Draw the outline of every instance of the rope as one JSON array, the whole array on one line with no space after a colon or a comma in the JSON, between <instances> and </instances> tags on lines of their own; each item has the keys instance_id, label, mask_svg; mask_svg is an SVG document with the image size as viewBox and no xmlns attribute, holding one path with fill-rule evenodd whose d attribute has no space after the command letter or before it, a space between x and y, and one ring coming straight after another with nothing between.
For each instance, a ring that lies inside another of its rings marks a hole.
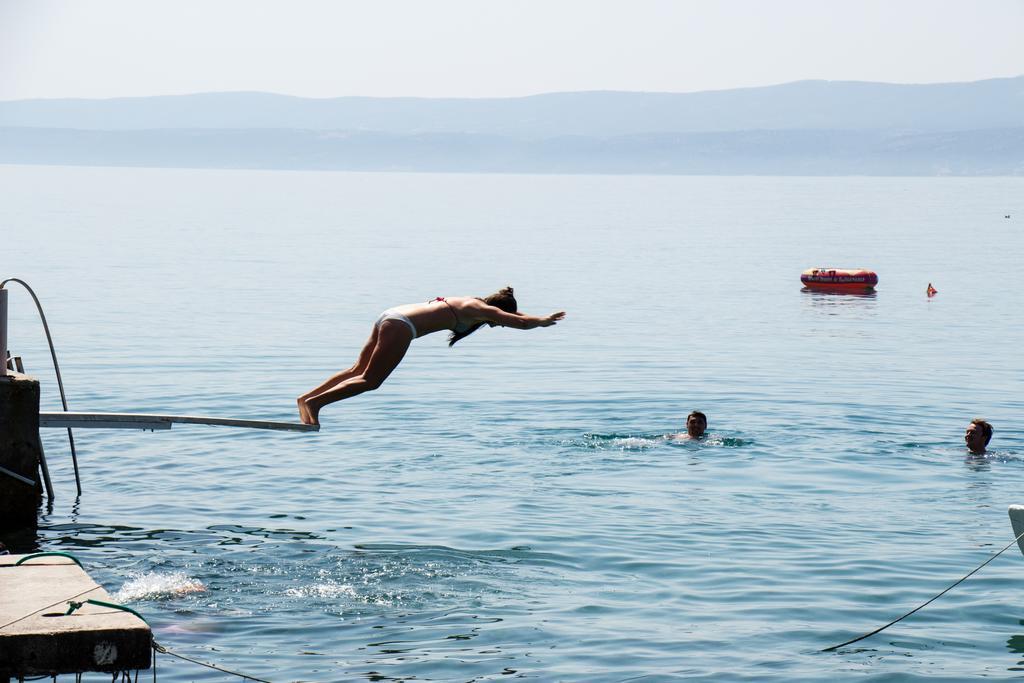
<instances>
[{"instance_id":1,"label":"rope","mask_svg":"<svg viewBox=\"0 0 1024 683\"><path fill-rule=\"evenodd\" d=\"M159 644L154 640L152 645L155 652L159 652L165 654L214 670L236 676L246 680L255 681L259 683L271 683L270 681L234 671L188 657L172 651ZM155 674L155 663L156 659L154 654L154 676Z\"/></svg>"},{"instance_id":2,"label":"rope","mask_svg":"<svg viewBox=\"0 0 1024 683\"><path fill-rule=\"evenodd\" d=\"M32 616L38 613L56 606L63 603L66 603L88 593L101 588L98 584L91 588L81 592L79 594L62 599L56 602L34 611L0 626L0 631L16 623Z\"/></svg>"},{"instance_id":3,"label":"rope","mask_svg":"<svg viewBox=\"0 0 1024 683\"><path fill-rule=\"evenodd\" d=\"M54 366L57 381L64 411L68 413L68 406L58 362L50 331L40 301L30 286L25 282L17 278L9 278L0 282L0 290L9 282L15 282L23 286L30 294L36 306L45 332ZM74 469L78 497L82 494L76 451L72 431L69 426L68 434ZM53 498L52 488L48 492L48 497Z\"/></svg>"},{"instance_id":4,"label":"rope","mask_svg":"<svg viewBox=\"0 0 1024 683\"><path fill-rule=\"evenodd\" d=\"M148 621L138 612L131 608L115 603L91 599L88 599L80 602L72 601L68 602L69 607L64 616L69 616L79 609L85 604L89 604L116 609L129 613L137 617L148 625Z\"/></svg>"},{"instance_id":5,"label":"rope","mask_svg":"<svg viewBox=\"0 0 1024 683\"><path fill-rule=\"evenodd\" d=\"M26 561L40 557L57 556L68 558L74 561L80 568L84 565L75 557L69 553L54 551L50 551L48 552L43 552L27 555L19 559L14 566L19 566L26 562Z\"/></svg>"},{"instance_id":6,"label":"rope","mask_svg":"<svg viewBox=\"0 0 1024 683\"><path fill-rule=\"evenodd\" d=\"M819 652L831 652L843 647L860 641L868 638L884 630L910 616L936 600L977 572L998 557L1022 538L1024 538L1024 531L1012 541L980 565L933 597L924 603L896 619L875 630L843 643L823 649Z\"/></svg>"}]
</instances>

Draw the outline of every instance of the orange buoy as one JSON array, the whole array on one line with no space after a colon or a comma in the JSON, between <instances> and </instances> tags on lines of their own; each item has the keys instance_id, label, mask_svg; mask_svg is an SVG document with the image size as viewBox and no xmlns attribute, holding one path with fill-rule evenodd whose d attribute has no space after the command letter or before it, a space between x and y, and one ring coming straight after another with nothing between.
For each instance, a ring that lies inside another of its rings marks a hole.
<instances>
[{"instance_id":1,"label":"orange buoy","mask_svg":"<svg viewBox=\"0 0 1024 683\"><path fill-rule=\"evenodd\" d=\"M933 295L937 294L937 290L933 287L931 283L928 283L928 286L926 290L926 293L929 298L935 296Z\"/></svg>"},{"instance_id":2,"label":"orange buoy","mask_svg":"<svg viewBox=\"0 0 1024 683\"><path fill-rule=\"evenodd\" d=\"M873 291L878 282L878 277L875 272L864 269L813 268L804 271L801 275L801 281L804 287L812 290L837 292L858 293Z\"/></svg>"}]
</instances>

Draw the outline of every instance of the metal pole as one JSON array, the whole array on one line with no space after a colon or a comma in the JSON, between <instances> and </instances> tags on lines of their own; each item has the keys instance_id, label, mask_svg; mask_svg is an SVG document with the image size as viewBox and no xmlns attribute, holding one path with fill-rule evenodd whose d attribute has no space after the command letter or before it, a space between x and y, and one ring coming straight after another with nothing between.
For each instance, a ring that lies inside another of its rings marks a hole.
<instances>
[{"instance_id":1,"label":"metal pole","mask_svg":"<svg viewBox=\"0 0 1024 683\"><path fill-rule=\"evenodd\" d=\"M55 497L54 490L49 473L41 438L39 444L39 463L48 500L51 505Z\"/></svg>"},{"instance_id":2,"label":"metal pole","mask_svg":"<svg viewBox=\"0 0 1024 683\"><path fill-rule=\"evenodd\" d=\"M9 278L0 282L0 291L9 282L15 282L23 286L33 299L41 320L50 350L63 407L65 412L69 411L56 354L47 321L40 302L34 291L26 282L17 278ZM82 493L75 445L71 428L67 429L76 482L78 497Z\"/></svg>"},{"instance_id":3,"label":"metal pole","mask_svg":"<svg viewBox=\"0 0 1024 683\"><path fill-rule=\"evenodd\" d=\"M0 377L6 377L7 373L7 341L8 337L7 330L7 325L8 291L0 287Z\"/></svg>"}]
</instances>

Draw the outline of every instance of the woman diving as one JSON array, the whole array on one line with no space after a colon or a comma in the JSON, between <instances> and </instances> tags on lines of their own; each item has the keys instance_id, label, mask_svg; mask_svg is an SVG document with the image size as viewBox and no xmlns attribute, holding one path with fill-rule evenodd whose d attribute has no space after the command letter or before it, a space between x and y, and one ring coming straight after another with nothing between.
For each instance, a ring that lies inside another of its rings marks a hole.
<instances>
[{"instance_id":1,"label":"woman diving","mask_svg":"<svg viewBox=\"0 0 1024 683\"><path fill-rule=\"evenodd\" d=\"M378 388L402 360L412 340L442 330L450 330L449 347L484 325L529 329L554 325L566 315L562 311L543 317L535 317L518 312L512 288L507 287L487 297L438 297L425 303L401 305L384 311L377 320L356 362L348 369L335 374L313 389L298 397L297 402L301 421L306 424L319 424L319 412L326 405Z\"/></svg>"}]
</instances>

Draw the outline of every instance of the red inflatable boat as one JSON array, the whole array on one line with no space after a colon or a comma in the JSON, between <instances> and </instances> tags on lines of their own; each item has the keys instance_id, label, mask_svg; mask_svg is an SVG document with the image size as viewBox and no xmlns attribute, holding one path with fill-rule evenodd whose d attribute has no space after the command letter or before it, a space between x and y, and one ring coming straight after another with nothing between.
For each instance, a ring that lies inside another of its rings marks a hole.
<instances>
[{"instance_id":1,"label":"red inflatable boat","mask_svg":"<svg viewBox=\"0 0 1024 683\"><path fill-rule=\"evenodd\" d=\"M801 275L801 282L807 289L824 291L860 293L873 291L878 282L878 277L875 272L864 269L849 269L816 268L805 270Z\"/></svg>"}]
</instances>

